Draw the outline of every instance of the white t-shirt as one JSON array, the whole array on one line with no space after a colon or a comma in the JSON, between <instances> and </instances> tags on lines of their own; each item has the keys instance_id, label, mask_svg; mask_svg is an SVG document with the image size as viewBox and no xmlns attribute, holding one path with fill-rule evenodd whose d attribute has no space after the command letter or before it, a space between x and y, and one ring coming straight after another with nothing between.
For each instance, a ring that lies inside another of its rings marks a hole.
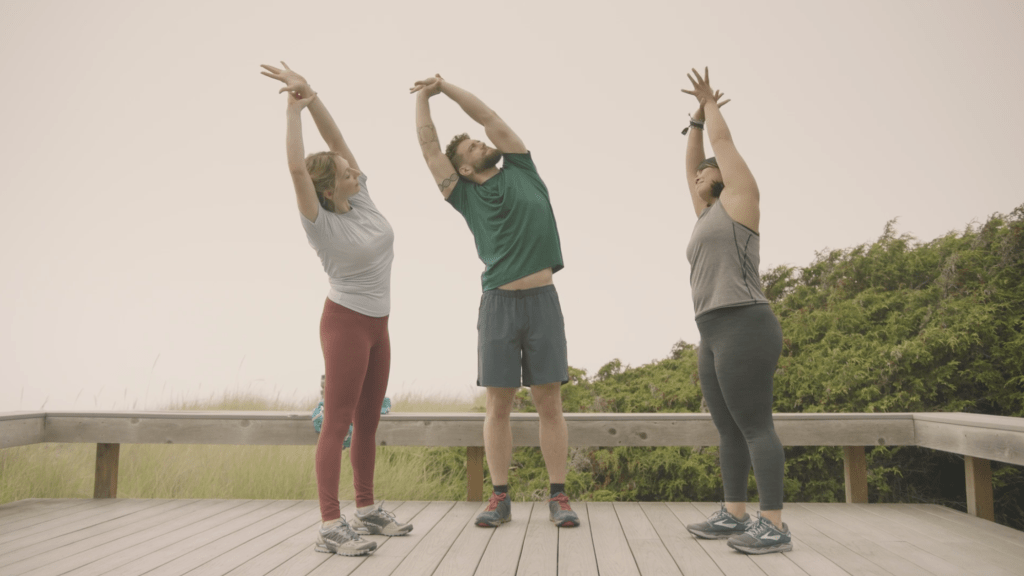
<instances>
[{"instance_id":1,"label":"white t-shirt","mask_svg":"<svg viewBox=\"0 0 1024 576\"><path fill-rule=\"evenodd\" d=\"M333 302L367 316L382 317L390 314L390 281L393 252L394 233L390 225L369 197L365 173L359 176L359 192L348 199L353 210L343 214L338 214L319 207L316 221L312 222L300 214L300 218L310 244L317 252L329 277L330 289L327 297Z\"/></svg>"}]
</instances>

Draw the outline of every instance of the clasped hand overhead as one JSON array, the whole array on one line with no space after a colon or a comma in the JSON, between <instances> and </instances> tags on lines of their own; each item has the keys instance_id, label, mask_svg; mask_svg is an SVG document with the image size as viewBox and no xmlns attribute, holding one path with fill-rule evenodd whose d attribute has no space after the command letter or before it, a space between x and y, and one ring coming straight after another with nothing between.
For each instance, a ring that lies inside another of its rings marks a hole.
<instances>
[{"instance_id":1,"label":"clasped hand overhead","mask_svg":"<svg viewBox=\"0 0 1024 576\"><path fill-rule=\"evenodd\" d=\"M444 79L438 73L434 77L430 77L424 80L416 81L410 89L410 94L422 91L429 97L439 94L444 84Z\"/></svg>"},{"instance_id":2,"label":"clasped hand overhead","mask_svg":"<svg viewBox=\"0 0 1024 576\"><path fill-rule=\"evenodd\" d=\"M266 64L261 65L265 70L260 73L275 80L283 82L285 86L279 90L279 93L287 91L289 95L288 109L292 109L296 108L300 110L305 107L316 97L316 93L314 93L305 78L288 67L288 65L282 61L283 70Z\"/></svg>"}]
</instances>

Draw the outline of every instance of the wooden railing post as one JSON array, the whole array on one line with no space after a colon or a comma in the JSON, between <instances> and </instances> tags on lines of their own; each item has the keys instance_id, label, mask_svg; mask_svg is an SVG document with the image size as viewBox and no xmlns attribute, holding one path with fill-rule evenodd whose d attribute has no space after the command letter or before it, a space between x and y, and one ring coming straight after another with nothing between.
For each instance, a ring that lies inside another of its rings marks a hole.
<instances>
[{"instance_id":1,"label":"wooden railing post","mask_svg":"<svg viewBox=\"0 0 1024 576\"><path fill-rule=\"evenodd\" d=\"M966 494L968 513L994 522L994 508L991 469L989 460L964 455L966 486Z\"/></svg>"},{"instance_id":2,"label":"wooden railing post","mask_svg":"<svg viewBox=\"0 0 1024 576\"><path fill-rule=\"evenodd\" d=\"M116 498L119 460L119 450L120 444L114 444L98 443L97 447L94 492L94 498Z\"/></svg>"},{"instance_id":3,"label":"wooden railing post","mask_svg":"<svg viewBox=\"0 0 1024 576\"><path fill-rule=\"evenodd\" d=\"M865 448L861 446L844 446L844 460L845 494L847 503L868 503L867 488L866 463Z\"/></svg>"},{"instance_id":4,"label":"wooden railing post","mask_svg":"<svg viewBox=\"0 0 1024 576\"><path fill-rule=\"evenodd\" d=\"M483 500L483 471L484 447L467 447L467 501L478 502Z\"/></svg>"}]
</instances>

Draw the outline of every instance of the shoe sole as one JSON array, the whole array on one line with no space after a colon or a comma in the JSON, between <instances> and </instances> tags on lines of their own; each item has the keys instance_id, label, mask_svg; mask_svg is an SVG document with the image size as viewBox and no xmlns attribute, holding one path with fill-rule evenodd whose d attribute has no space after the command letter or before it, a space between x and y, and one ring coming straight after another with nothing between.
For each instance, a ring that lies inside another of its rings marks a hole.
<instances>
[{"instance_id":1,"label":"shoe sole","mask_svg":"<svg viewBox=\"0 0 1024 576\"><path fill-rule=\"evenodd\" d=\"M793 548L792 543L779 544L774 546L754 548L736 545L730 542L728 545L738 551L748 554L764 554L791 551Z\"/></svg>"},{"instance_id":2,"label":"shoe sole","mask_svg":"<svg viewBox=\"0 0 1024 576\"><path fill-rule=\"evenodd\" d=\"M404 536L409 534L412 530L412 525L408 529L398 532L392 533L388 533L384 531L373 531L363 528L353 528L353 531L361 535L381 535L390 537L397 536Z\"/></svg>"},{"instance_id":3,"label":"shoe sole","mask_svg":"<svg viewBox=\"0 0 1024 576\"><path fill-rule=\"evenodd\" d=\"M492 523L484 521L477 521L475 525L479 527L492 528L500 527L499 526L504 523L510 522L511 518L504 519L500 519L497 523Z\"/></svg>"},{"instance_id":4,"label":"shoe sole","mask_svg":"<svg viewBox=\"0 0 1024 576\"><path fill-rule=\"evenodd\" d=\"M562 523L557 523L557 521L553 519L550 519L551 522L556 523L556 526L561 527L575 527L579 526L579 521L567 520L560 522Z\"/></svg>"},{"instance_id":5,"label":"shoe sole","mask_svg":"<svg viewBox=\"0 0 1024 576\"><path fill-rule=\"evenodd\" d=\"M744 532L742 531L730 533L711 533L703 532L687 528L688 532L700 538L705 539L714 540L727 539L736 536L742 535Z\"/></svg>"},{"instance_id":6,"label":"shoe sole","mask_svg":"<svg viewBox=\"0 0 1024 576\"><path fill-rule=\"evenodd\" d=\"M315 546L315 552L335 554L352 557L353 556L358 556L367 555L375 551L377 548L360 551L333 551L326 547L318 543Z\"/></svg>"}]
</instances>

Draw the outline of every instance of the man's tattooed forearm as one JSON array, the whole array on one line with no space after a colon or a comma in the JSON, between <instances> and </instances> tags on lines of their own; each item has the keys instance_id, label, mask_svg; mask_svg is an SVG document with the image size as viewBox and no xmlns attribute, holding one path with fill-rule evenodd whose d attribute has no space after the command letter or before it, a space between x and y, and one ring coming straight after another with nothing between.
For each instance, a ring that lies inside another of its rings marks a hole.
<instances>
[{"instance_id":1,"label":"man's tattooed forearm","mask_svg":"<svg viewBox=\"0 0 1024 576\"><path fill-rule=\"evenodd\" d=\"M418 128L419 141L421 145L439 142L438 141L436 130L433 124L428 124Z\"/></svg>"},{"instance_id":2,"label":"man's tattooed forearm","mask_svg":"<svg viewBox=\"0 0 1024 576\"><path fill-rule=\"evenodd\" d=\"M452 173L449 177L445 178L442 182L438 184L439 189L442 193L449 186L456 182L458 179L457 173Z\"/></svg>"}]
</instances>

